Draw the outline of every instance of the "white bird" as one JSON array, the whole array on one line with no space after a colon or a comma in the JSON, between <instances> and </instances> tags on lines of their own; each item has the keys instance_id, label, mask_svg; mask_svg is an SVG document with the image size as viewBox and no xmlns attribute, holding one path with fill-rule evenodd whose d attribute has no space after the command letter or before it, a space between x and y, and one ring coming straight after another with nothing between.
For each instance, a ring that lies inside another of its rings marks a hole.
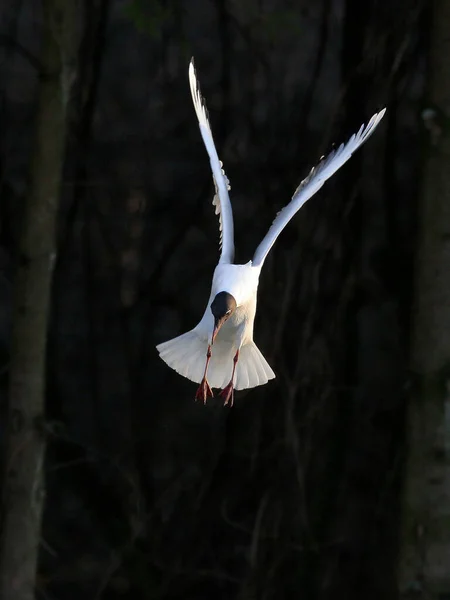
<instances>
[{"instance_id":1,"label":"white bird","mask_svg":"<svg viewBox=\"0 0 450 600\"><path fill-rule=\"evenodd\" d=\"M234 252L233 215L228 192L230 187L215 147L205 104L201 94L192 58L189 68L189 77L191 92L201 134L209 156L215 187L213 202L220 226L221 256L214 272L210 296L202 319L194 329L156 347L161 357L172 369L199 385L195 398L204 401L213 396L211 388L223 388L220 394L226 404L233 405L234 391L263 385L276 376L252 339L257 301L257 292L260 273L266 257L280 233L295 214L353 154L371 135L385 114L385 109L374 115L366 126L362 125L358 132L350 137L346 144L342 144L319 162L297 188L290 202L278 213L267 234L257 248L251 261L244 265L233 264Z\"/></svg>"}]
</instances>

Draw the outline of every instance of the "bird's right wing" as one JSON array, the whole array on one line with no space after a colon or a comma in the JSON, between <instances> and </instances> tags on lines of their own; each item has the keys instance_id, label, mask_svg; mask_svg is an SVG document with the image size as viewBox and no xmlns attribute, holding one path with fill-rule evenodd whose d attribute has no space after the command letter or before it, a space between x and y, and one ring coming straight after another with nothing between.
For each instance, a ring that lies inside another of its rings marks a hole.
<instances>
[{"instance_id":1,"label":"bird's right wing","mask_svg":"<svg viewBox=\"0 0 450 600\"><path fill-rule=\"evenodd\" d=\"M346 144L341 144L338 148L322 159L316 167L312 168L308 176L300 183L293 196L290 203L279 212L268 232L256 250L252 262L254 266L262 265L267 255L280 233L291 219L304 204L307 200L311 198L338 169L345 164L356 150L369 138L383 117L386 109L384 109L372 117L366 126L362 125L357 134L353 134Z\"/></svg>"},{"instance_id":2,"label":"bird's right wing","mask_svg":"<svg viewBox=\"0 0 450 600\"><path fill-rule=\"evenodd\" d=\"M215 194L213 200L215 211L219 216L221 255L219 263L232 263L234 256L234 244L233 221L232 209L228 191L230 187L229 181L222 167L222 163L219 159L215 146L208 118L208 114L204 100L202 96L197 78L193 59L191 59L189 70L189 75L190 87L195 110L198 118L200 131L209 156L215 187Z\"/></svg>"}]
</instances>

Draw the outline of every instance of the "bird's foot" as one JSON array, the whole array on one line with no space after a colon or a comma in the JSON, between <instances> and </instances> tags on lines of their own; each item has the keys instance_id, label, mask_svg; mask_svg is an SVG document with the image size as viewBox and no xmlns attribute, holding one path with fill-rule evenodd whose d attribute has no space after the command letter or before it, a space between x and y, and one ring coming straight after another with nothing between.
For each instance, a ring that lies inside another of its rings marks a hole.
<instances>
[{"instance_id":1,"label":"bird's foot","mask_svg":"<svg viewBox=\"0 0 450 600\"><path fill-rule=\"evenodd\" d=\"M201 400L205 405L208 397L213 397L213 393L209 384L205 376L203 378L199 386L195 395L195 400Z\"/></svg>"},{"instance_id":2,"label":"bird's foot","mask_svg":"<svg viewBox=\"0 0 450 600\"><path fill-rule=\"evenodd\" d=\"M231 380L228 385L222 390L221 389L220 395L224 400L224 406L229 405L230 407L233 406L234 400L234 388L233 383Z\"/></svg>"}]
</instances>

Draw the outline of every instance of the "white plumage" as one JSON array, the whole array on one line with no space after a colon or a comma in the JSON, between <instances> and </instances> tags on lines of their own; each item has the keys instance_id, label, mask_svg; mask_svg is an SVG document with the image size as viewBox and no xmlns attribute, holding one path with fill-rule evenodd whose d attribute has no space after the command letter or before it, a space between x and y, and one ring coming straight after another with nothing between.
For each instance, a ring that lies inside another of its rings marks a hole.
<instances>
[{"instance_id":1,"label":"white plumage","mask_svg":"<svg viewBox=\"0 0 450 600\"><path fill-rule=\"evenodd\" d=\"M197 383L201 382L205 365L206 352L214 329L214 318L210 308L212 301L219 292L226 291L235 298L237 307L221 328L212 347L212 354L208 369L208 381L212 388L224 388L231 379L233 360L236 350L241 349L236 368L235 389L243 389L255 387L266 383L276 376L253 341L253 327L256 310L257 292L260 269L249 263L245 265L236 265L219 263L214 273L211 293L202 319L194 329L178 337L157 346L161 358L171 367L181 375Z\"/></svg>"},{"instance_id":2,"label":"white plumage","mask_svg":"<svg viewBox=\"0 0 450 600\"><path fill-rule=\"evenodd\" d=\"M253 259L244 265L233 265L234 251L233 216L228 193L230 186L215 148L206 107L201 95L192 59L189 68L190 88L201 134L209 156L216 192L213 201L219 220L221 235L221 255L214 273L211 292L203 317L194 329L167 342L158 345L157 349L162 359L173 369L181 375L201 385L195 397L204 401L212 394L210 387L224 388L221 393L226 403L233 404L233 391L263 385L276 376L253 341L253 329L256 310L258 285L260 272L268 253L282 230L296 213L352 155L371 135L384 115L385 109L376 114L351 137L346 144L342 144L319 162L299 185L288 205L279 212L268 232L256 250Z\"/></svg>"}]
</instances>

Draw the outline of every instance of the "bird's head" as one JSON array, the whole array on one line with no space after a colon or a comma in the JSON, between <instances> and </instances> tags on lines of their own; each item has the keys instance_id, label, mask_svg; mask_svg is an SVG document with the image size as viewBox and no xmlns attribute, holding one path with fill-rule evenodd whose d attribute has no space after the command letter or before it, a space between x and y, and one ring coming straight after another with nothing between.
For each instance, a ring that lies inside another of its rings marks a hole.
<instances>
[{"instance_id":1,"label":"bird's head","mask_svg":"<svg viewBox=\"0 0 450 600\"><path fill-rule=\"evenodd\" d=\"M214 319L214 326L211 343L213 343L221 327L230 317L236 308L237 304L235 299L229 292L222 291L216 295L211 305L211 309Z\"/></svg>"}]
</instances>

